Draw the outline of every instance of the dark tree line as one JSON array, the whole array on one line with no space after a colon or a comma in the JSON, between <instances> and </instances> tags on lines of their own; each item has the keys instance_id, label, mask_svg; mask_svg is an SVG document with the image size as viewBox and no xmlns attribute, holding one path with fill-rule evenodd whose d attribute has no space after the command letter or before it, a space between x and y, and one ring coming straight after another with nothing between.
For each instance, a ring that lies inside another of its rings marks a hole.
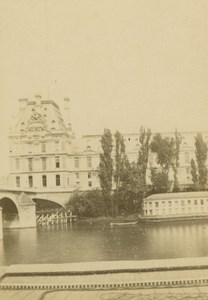
<instances>
[{"instance_id":1,"label":"dark tree line","mask_svg":"<svg viewBox=\"0 0 208 300\"><path fill-rule=\"evenodd\" d=\"M106 205L106 215L115 215L125 213L133 213L135 210L140 211L142 206L142 202L146 189L146 175L148 163L150 138L151 136L151 131L141 128L140 130L138 158L137 162L129 162L126 153L124 138L121 133L117 131L114 136L114 150L112 144L113 138L109 130L105 129L101 140L102 152L100 156L99 174L100 184L104 201Z\"/></svg>"}]
</instances>

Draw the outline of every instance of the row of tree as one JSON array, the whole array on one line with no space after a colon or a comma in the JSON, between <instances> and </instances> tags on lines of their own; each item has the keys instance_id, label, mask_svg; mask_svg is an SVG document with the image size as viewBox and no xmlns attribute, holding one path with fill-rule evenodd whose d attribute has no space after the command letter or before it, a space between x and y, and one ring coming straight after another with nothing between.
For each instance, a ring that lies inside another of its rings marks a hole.
<instances>
[{"instance_id":1,"label":"row of tree","mask_svg":"<svg viewBox=\"0 0 208 300\"><path fill-rule=\"evenodd\" d=\"M105 129L101 140L102 152L100 155L99 178L106 209L106 215L121 213L122 210L131 212L132 211L141 209L141 205L145 194L150 191L150 190L146 183L146 176L148 164L149 153L150 151L156 154L156 158L159 168L151 168L151 175L152 185L151 190L153 193L166 192L170 189L169 173L171 166L174 172L174 192L179 189L177 173L179 165L179 157L181 137L176 130L175 134L175 138L163 137L159 134L156 134L150 143L151 131L142 127L140 130L138 158L136 162L129 162L125 152L125 145L123 136L117 131L114 136L115 142L115 146L113 150L113 138L109 129ZM113 194L112 191L113 181L115 184L115 188ZM115 157L113 160L113 154Z\"/></svg>"},{"instance_id":2,"label":"row of tree","mask_svg":"<svg viewBox=\"0 0 208 300\"><path fill-rule=\"evenodd\" d=\"M176 130L173 137L164 137L158 133L151 138L151 131L142 127L140 130L139 143L138 158L136 162L129 162L128 158L125 151L125 145L123 135L117 131L114 136L114 147L113 144L113 137L109 129L105 129L101 139L102 152L100 155L99 176L101 189L104 202L106 215L115 215L120 214L124 211L130 213L136 210L140 212L144 196L152 193L177 192L180 190L178 179L178 171L180 164L179 156L182 137ZM207 186L207 170L206 166L207 154L207 145L204 141L201 132L195 138L195 151L196 163L192 158L191 163L191 170L193 185L192 190L206 190ZM151 186L146 184L146 176L150 150L156 157L157 167L151 167ZM170 180L170 170L173 174L173 180Z\"/></svg>"},{"instance_id":3,"label":"row of tree","mask_svg":"<svg viewBox=\"0 0 208 300\"><path fill-rule=\"evenodd\" d=\"M137 161L130 162L126 154L125 142L122 134L118 131L113 135L109 129L105 129L101 139L101 148L100 161L98 173L99 177L101 190L97 190L88 192L75 194L70 201L70 205L75 213L79 215L88 217L103 216L112 216L124 214L128 214L141 211L143 198L148 195L153 193L176 192L180 191L178 179L178 171L180 164L179 156L182 137L176 130L173 137L164 137L160 134L156 134L151 139L151 130L141 127L139 136L138 155ZM195 153L196 161L191 159L191 172L193 184L192 190L205 190L207 187L207 177L208 175L206 166L207 154L207 146L203 139L202 134L199 132L195 138ZM151 172L151 185L146 183L148 163L149 163ZM156 167L149 162L150 152L155 156L157 165Z\"/></svg>"}]
</instances>

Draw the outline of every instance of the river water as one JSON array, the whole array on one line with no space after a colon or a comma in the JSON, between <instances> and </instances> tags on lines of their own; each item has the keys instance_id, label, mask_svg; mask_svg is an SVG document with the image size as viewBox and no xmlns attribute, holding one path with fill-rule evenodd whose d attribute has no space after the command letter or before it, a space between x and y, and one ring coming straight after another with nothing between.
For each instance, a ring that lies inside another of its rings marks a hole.
<instances>
[{"instance_id":1,"label":"river water","mask_svg":"<svg viewBox=\"0 0 208 300\"><path fill-rule=\"evenodd\" d=\"M184 222L172 222L160 224L139 224L130 226L118 227L110 227L109 222L93 224L86 222L81 222L71 225L63 225L45 228L9 229L4 229L4 238L0 243L0 265L39 263L60 263L113 260L139 260L171 258L208 256L208 221L188 221Z\"/></svg>"}]
</instances>

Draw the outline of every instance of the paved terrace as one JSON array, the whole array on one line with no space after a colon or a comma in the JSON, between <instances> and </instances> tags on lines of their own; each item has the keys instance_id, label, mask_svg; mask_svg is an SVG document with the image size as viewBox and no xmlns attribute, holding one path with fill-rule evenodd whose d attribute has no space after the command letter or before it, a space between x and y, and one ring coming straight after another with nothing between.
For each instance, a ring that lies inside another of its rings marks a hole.
<instances>
[{"instance_id":1,"label":"paved terrace","mask_svg":"<svg viewBox=\"0 0 208 300\"><path fill-rule=\"evenodd\" d=\"M96 262L65 264L19 265L15 265L7 267L2 267L0 281L0 299L59 299L98 299L179 299L208 299L208 257L203 257L199 258L140 261L124 261Z\"/></svg>"}]
</instances>

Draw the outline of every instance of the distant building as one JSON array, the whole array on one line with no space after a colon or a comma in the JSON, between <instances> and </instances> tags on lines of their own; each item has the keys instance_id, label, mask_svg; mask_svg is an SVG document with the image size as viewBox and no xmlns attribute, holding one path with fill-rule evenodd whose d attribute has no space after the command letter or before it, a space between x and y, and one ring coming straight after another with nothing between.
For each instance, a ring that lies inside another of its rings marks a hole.
<instances>
[{"instance_id":1,"label":"distant building","mask_svg":"<svg viewBox=\"0 0 208 300\"><path fill-rule=\"evenodd\" d=\"M155 194L148 197L144 199L143 206L143 210L144 218L148 219L157 218L161 219L162 218L166 218L196 216L208 216L208 191L205 192L197 192L179 193L175 193Z\"/></svg>"},{"instance_id":2,"label":"distant building","mask_svg":"<svg viewBox=\"0 0 208 300\"><path fill-rule=\"evenodd\" d=\"M43 100L37 94L33 100L23 99L19 99L19 116L16 125L11 131L9 136L10 154L10 178L9 176L10 185L23 188L40 189L76 189L87 190L99 188L98 168L99 164L99 155L101 150L100 139L101 135L85 135L80 139L76 139L72 131L69 115L70 111L69 102L68 98L63 99L65 104L64 108L63 117L57 104L52 100ZM178 170L178 177L180 186L186 188L192 184L191 178L190 161L195 155L194 138L198 132L182 132L182 141L180 153L180 166ZM124 134L126 147L126 151L130 161L134 161L137 159L139 146L139 133ZM150 153L149 160L149 167L157 166L154 153ZM203 132L204 141L208 142L208 132ZM162 136L174 136L174 133L163 133ZM147 177L147 182L150 182L149 175L149 171Z\"/></svg>"},{"instance_id":3,"label":"distant building","mask_svg":"<svg viewBox=\"0 0 208 300\"><path fill-rule=\"evenodd\" d=\"M28 188L49 188L51 189L70 188L74 189L79 188L86 189L96 187L98 182L97 178L98 152L92 150L86 140L86 146L82 149L82 145L74 137L69 118L69 99L65 98L64 118L63 118L58 106L53 100L41 100L41 96L37 95L34 100L22 99L19 100L19 117L16 125L10 133L9 138L10 156L10 184L17 187Z\"/></svg>"}]
</instances>

